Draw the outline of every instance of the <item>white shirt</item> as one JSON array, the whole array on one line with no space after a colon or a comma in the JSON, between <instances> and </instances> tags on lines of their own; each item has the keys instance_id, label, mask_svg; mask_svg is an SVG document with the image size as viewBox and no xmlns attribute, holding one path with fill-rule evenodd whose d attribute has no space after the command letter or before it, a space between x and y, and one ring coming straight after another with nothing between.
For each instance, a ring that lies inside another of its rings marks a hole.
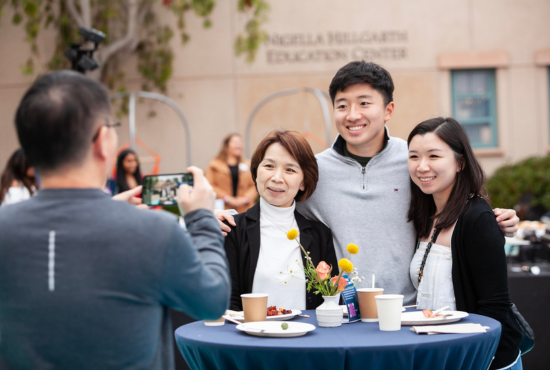
<instances>
[{"instance_id":1,"label":"white shirt","mask_svg":"<svg viewBox=\"0 0 550 370\"><path fill-rule=\"evenodd\" d=\"M423 275L420 285L418 283L418 275L421 264L428 242L420 242L420 245L412 259L410 267L410 274L412 282L417 291L417 298L416 302L418 309L428 309L435 310L447 306L451 306L450 310L456 310L456 305L452 280L452 258L451 249L442 245L433 244L425 264Z\"/></svg>"},{"instance_id":2,"label":"white shirt","mask_svg":"<svg viewBox=\"0 0 550 370\"><path fill-rule=\"evenodd\" d=\"M298 309L302 310L306 308L306 290L305 277L302 266L302 258L297 240L288 240L287 231L293 228L298 229L294 215L295 203L290 207L283 208L272 206L260 198L260 250L253 282L252 293L268 293L268 306L284 307L286 309Z\"/></svg>"},{"instance_id":3,"label":"white shirt","mask_svg":"<svg viewBox=\"0 0 550 370\"><path fill-rule=\"evenodd\" d=\"M4 205L16 203L25 200L30 199L31 195L29 191L24 185L20 184L19 186L15 187L10 187L3 200L2 205Z\"/></svg>"}]
</instances>

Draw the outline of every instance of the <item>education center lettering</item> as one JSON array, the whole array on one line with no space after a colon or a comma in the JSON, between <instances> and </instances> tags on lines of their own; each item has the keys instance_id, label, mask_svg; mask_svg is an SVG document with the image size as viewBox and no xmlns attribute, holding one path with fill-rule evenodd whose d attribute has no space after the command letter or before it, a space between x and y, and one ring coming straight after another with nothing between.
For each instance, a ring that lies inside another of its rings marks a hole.
<instances>
[{"instance_id":1,"label":"education center lettering","mask_svg":"<svg viewBox=\"0 0 550 370\"><path fill-rule=\"evenodd\" d=\"M408 43L408 35L406 31L391 31L372 31L352 32L332 31L324 33L287 33L283 34L275 33L269 34L266 41L266 60L268 64L300 64L330 62L343 62L353 60L378 61L376 60L394 61L406 59L408 55L407 48L404 44Z\"/></svg>"}]
</instances>

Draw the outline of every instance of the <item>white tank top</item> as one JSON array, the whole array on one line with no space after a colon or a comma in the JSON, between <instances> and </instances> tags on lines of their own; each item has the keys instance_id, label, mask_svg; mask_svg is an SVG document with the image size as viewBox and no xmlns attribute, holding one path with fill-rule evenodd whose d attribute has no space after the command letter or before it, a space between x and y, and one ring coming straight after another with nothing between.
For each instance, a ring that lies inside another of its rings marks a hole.
<instances>
[{"instance_id":1,"label":"white tank top","mask_svg":"<svg viewBox=\"0 0 550 370\"><path fill-rule=\"evenodd\" d=\"M410 269L410 276L413 284L417 291L417 296L416 303L419 309L428 309L435 310L446 306L450 306L450 310L456 310L456 304L452 279L452 257L451 248L435 244L433 244L425 264L423 276L420 285L418 285L418 275L421 264L428 242L420 242L419 248L416 251L411 262Z\"/></svg>"}]
</instances>

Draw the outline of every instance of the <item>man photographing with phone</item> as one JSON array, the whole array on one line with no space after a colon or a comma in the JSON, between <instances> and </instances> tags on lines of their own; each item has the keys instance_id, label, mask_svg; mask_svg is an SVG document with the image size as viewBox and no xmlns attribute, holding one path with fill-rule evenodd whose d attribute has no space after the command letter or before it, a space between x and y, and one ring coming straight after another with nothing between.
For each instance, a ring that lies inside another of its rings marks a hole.
<instances>
[{"instance_id":1,"label":"man photographing with phone","mask_svg":"<svg viewBox=\"0 0 550 370\"><path fill-rule=\"evenodd\" d=\"M193 167L186 169L194 176L194 188L181 184L177 200L185 213L186 232L179 226L175 217L164 212L143 211L134 206L133 190L117 197L130 202L115 201L101 191L116 154L118 137L113 124L107 91L101 84L75 72L57 71L40 77L25 94L17 110L15 121L21 146L41 176L42 186L37 195L28 201L0 208L0 369L62 368L67 369L174 369L171 326L169 307L179 309L198 319L218 319L226 310L231 289L222 238L216 220L212 213L215 195L200 169Z\"/></svg>"}]
</instances>

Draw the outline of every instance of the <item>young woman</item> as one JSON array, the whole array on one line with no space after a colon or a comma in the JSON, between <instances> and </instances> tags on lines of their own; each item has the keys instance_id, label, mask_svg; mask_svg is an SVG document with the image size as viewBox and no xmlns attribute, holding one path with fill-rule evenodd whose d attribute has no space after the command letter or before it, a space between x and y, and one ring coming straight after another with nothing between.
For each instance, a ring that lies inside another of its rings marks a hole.
<instances>
[{"instance_id":1,"label":"young woman","mask_svg":"<svg viewBox=\"0 0 550 370\"><path fill-rule=\"evenodd\" d=\"M484 174L472 151L467 136L459 123L451 118L435 118L423 122L414 128L408 138L409 152L408 164L411 180L411 200L408 217L415 227L419 243L410 266L410 277L418 291L417 302L419 309L437 309L448 305L453 309L479 314L493 318L502 324L502 335L490 369L522 369L519 347L522 337L511 309L507 280L507 269L504 248L505 241L497 223L493 211L487 201L488 197L484 185Z\"/></svg>"},{"instance_id":2,"label":"young woman","mask_svg":"<svg viewBox=\"0 0 550 370\"><path fill-rule=\"evenodd\" d=\"M123 192L134 188L142 184L142 177L140 169L139 160L136 152L131 149L126 149L120 153L117 159L116 172L116 181L118 192Z\"/></svg>"},{"instance_id":3,"label":"young woman","mask_svg":"<svg viewBox=\"0 0 550 370\"><path fill-rule=\"evenodd\" d=\"M29 163L22 149L18 149L11 156L0 178L0 204L4 205L9 204L16 203L23 200L29 199L37 190L38 185L35 177L34 168Z\"/></svg>"},{"instance_id":4,"label":"young woman","mask_svg":"<svg viewBox=\"0 0 550 370\"><path fill-rule=\"evenodd\" d=\"M241 137L237 134L230 134L223 139L221 150L215 159L211 160L205 173L205 175L214 189L219 199L223 199L225 203L225 209L234 209L240 213L244 212L254 204L257 196L256 190L250 172L249 163L242 156L243 146Z\"/></svg>"},{"instance_id":5,"label":"young woman","mask_svg":"<svg viewBox=\"0 0 550 370\"><path fill-rule=\"evenodd\" d=\"M302 267L305 263L304 257L296 241L287 239L287 233L291 228L299 229L299 240L312 259L313 264L317 266L320 261L324 261L333 268L332 275L338 275L337 261L330 229L322 223L308 220L295 210L296 202L305 200L314 192L318 179L318 166L310 146L299 133L291 131L274 131L261 141L253 155L251 163L251 172L261 201L244 213L235 216L236 226L232 226L225 240L225 248L229 264L232 281L231 310L242 310L241 293L268 293L268 305L293 309L313 309L322 303L322 297L306 291L306 285Z\"/></svg>"}]
</instances>

